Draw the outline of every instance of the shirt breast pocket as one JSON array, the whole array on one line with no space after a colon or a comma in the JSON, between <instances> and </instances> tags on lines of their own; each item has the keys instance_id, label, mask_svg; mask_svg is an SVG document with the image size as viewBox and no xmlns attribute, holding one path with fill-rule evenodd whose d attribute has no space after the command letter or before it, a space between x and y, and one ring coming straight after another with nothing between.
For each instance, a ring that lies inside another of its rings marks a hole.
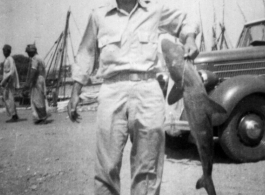
<instances>
[{"instance_id":1,"label":"shirt breast pocket","mask_svg":"<svg viewBox=\"0 0 265 195\"><path fill-rule=\"evenodd\" d=\"M101 60L104 64L109 63L111 63L115 61L118 57L120 49L121 37L122 36L105 36L98 38L98 46L100 50L100 56Z\"/></svg>"},{"instance_id":2,"label":"shirt breast pocket","mask_svg":"<svg viewBox=\"0 0 265 195\"><path fill-rule=\"evenodd\" d=\"M158 35L157 33L139 32L138 35L138 39L140 43L141 47L141 55L143 56L144 60L150 61L154 61L155 60L157 56L158 42Z\"/></svg>"}]
</instances>

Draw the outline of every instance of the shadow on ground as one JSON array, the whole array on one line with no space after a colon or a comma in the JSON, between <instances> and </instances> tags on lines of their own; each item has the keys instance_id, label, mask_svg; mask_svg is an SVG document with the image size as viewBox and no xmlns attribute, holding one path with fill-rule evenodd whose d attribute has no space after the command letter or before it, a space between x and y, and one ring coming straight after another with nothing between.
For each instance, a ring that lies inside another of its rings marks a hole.
<instances>
[{"instance_id":1,"label":"shadow on ground","mask_svg":"<svg viewBox=\"0 0 265 195\"><path fill-rule=\"evenodd\" d=\"M29 119L26 118L20 118L16 121L8 121L7 119L6 123L14 123L26 121Z\"/></svg>"},{"instance_id":2,"label":"shadow on ground","mask_svg":"<svg viewBox=\"0 0 265 195\"><path fill-rule=\"evenodd\" d=\"M165 153L167 157L167 159L181 160L186 159L190 161L200 161L196 146L193 144L188 142L188 135L183 135L182 137L174 138L170 137L166 135L166 149ZM220 145L217 138L214 141L214 163L218 163L229 164L234 163L232 164L236 164L238 163L232 160L225 154Z\"/></svg>"},{"instance_id":3,"label":"shadow on ground","mask_svg":"<svg viewBox=\"0 0 265 195\"><path fill-rule=\"evenodd\" d=\"M54 120L52 119L48 119L50 120L47 120L41 123L37 123L36 125L44 125L48 124L53 123Z\"/></svg>"}]
</instances>

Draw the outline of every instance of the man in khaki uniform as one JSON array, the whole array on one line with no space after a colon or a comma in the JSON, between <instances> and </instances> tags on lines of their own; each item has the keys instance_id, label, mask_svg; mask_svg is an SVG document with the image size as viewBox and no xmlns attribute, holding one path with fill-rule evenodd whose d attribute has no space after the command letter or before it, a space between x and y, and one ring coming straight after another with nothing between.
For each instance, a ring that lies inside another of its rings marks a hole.
<instances>
[{"instance_id":1,"label":"man in khaki uniform","mask_svg":"<svg viewBox=\"0 0 265 195\"><path fill-rule=\"evenodd\" d=\"M6 107L6 110L9 116L11 116L11 119L6 121L7 122L14 122L18 121L19 117L18 118L14 97L15 89L19 88L20 87L19 83L19 79L14 59L10 56L11 52L12 49L10 45L4 45L3 49L3 53L5 57L5 60L3 64L3 79L0 85L3 87L3 101Z\"/></svg>"},{"instance_id":2,"label":"man in khaki uniform","mask_svg":"<svg viewBox=\"0 0 265 195\"><path fill-rule=\"evenodd\" d=\"M198 25L189 22L186 14L174 6L168 5L162 1L150 0L111 0L110 3L93 10L89 17L87 26L77 54L77 62L73 67L72 77L75 82L73 87L71 100L68 105L69 118L74 122L78 121L79 116L76 110L82 86L87 84L90 75L95 68L99 50L99 68L98 73L104 80L99 93L98 100L99 104L97 114L97 140L95 166L95 195L120 195L120 173L123 150L130 135L132 142L131 157L131 195L159 195L163 171L165 134L162 128L165 118L165 104L163 94L156 77L156 72L160 70L157 52L158 46L158 36L160 32L167 32L181 39L185 47L186 55L193 59L197 56L198 52L195 42L195 38L198 32Z\"/></svg>"}]
</instances>

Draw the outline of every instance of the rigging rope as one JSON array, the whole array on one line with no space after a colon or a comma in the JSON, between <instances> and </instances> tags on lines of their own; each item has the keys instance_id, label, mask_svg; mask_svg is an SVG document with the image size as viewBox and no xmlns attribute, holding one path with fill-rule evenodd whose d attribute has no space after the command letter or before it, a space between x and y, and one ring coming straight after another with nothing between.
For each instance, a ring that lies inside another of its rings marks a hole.
<instances>
[{"instance_id":1,"label":"rigging rope","mask_svg":"<svg viewBox=\"0 0 265 195\"><path fill-rule=\"evenodd\" d=\"M242 9L241 8L241 7L238 2L238 0L236 2L241 14L242 14L243 17L246 24L247 20L246 17Z\"/></svg>"},{"instance_id":2,"label":"rigging rope","mask_svg":"<svg viewBox=\"0 0 265 195\"><path fill-rule=\"evenodd\" d=\"M265 0L263 0L264 7L265 9ZM265 14L265 11L264 12Z\"/></svg>"},{"instance_id":3,"label":"rigging rope","mask_svg":"<svg viewBox=\"0 0 265 195\"><path fill-rule=\"evenodd\" d=\"M69 29L69 37L71 45L72 53L72 54L74 58L74 64L76 61L76 54L75 56L74 51L73 44L70 31Z\"/></svg>"},{"instance_id":4,"label":"rigging rope","mask_svg":"<svg viewBox=\"0 0 265 195\"><path fill-rule=\"evenodd\" d=\"M217 46L218 42L216 38L216 28L217 30L216 25L216 12L214 2L214 0L212 1L213 11L213 20L212 35L212 45L211 50L217 50Z\"/></svg>"},{"instance_id":5,"label":"rigging rope","mask_svg":"<svg viewBox=\"0 0 265 195\"><path fill-rule=\"evenodd\" d=\"M59 36L58 38L55 42L52 47L49 51L44 58L44 60L45 60L54 47L59 40L60 38Z\"/></svg>"},{"instance_id":6,"label":"rigging rope","mask_svg":"<svg viewBox=\"0 0 265 195\"><path fill-rule=\"evenodd\" d=\"M76 27L78 31L80 36L82 36L81 32L78 26L74 16L72 12L72 17L74 21Z\"/></svg>"},{"instance_id":7,"label":"rigging rope","mask_svg":"<svg viewBox=\"0 0 265 195\"><path fill-rule=\"evenodd\" d=\"M57 43L53 56L48 69L46 76L46 79L48 77L52 64L54 60L54 58L57 59L54 57L58 55L58 48L62 39L63 32L62 32L59 37L58 41L55 43Z\"/></svg>"},{"instance_id":8,"label":"rigging rope","mask_svg":"<svg viewBox=\"0 0 265 195\"><path fill-rule=\"evenodd\" d=\"M200 51L205 51L205 43L203 30L203 26L201 12L201 5L199 0L199 11L200 19L201 33L200 49Z\"/></svg>"}]
</instances>

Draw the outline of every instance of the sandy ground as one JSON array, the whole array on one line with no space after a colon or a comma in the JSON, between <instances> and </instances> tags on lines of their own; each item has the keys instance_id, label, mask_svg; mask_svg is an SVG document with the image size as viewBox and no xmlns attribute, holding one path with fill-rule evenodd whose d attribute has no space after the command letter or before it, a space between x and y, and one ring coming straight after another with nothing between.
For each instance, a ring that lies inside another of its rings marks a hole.
<instances>
[{"instance_id":1,"label":"sandy ground","mask_svg":"<svg viewBox=\"0 0 265 195\"><path fill-rule=\"evenodd\" d=\"M70 194L77 195L93 195L93 174L95 147L95 126L96 112L93 111L81 113L83 120L78 124L71 123L67 117L66 113L53 113L49 124L36 126L32 122L30 110L20 110L19 114L21 121L17 123L4 123L8 118L4 113L0 113L0 195L66 195ZM215 149L215 161L213 173L213 177L218 195L265 195L265 161L261 161L256 163L249 163L237 164L228 159L221 150L217 143ZM205 189L195 190L195 184L202 172L201 167L195 147L191 146L185 149L172 149L166 148L164 171L163 180L161 188L161 195L206 195ZM130 172L129 163L130 143L128 142L125 149L121 174L121 195L130 195Z\"/></svg>"}]
</instances>

